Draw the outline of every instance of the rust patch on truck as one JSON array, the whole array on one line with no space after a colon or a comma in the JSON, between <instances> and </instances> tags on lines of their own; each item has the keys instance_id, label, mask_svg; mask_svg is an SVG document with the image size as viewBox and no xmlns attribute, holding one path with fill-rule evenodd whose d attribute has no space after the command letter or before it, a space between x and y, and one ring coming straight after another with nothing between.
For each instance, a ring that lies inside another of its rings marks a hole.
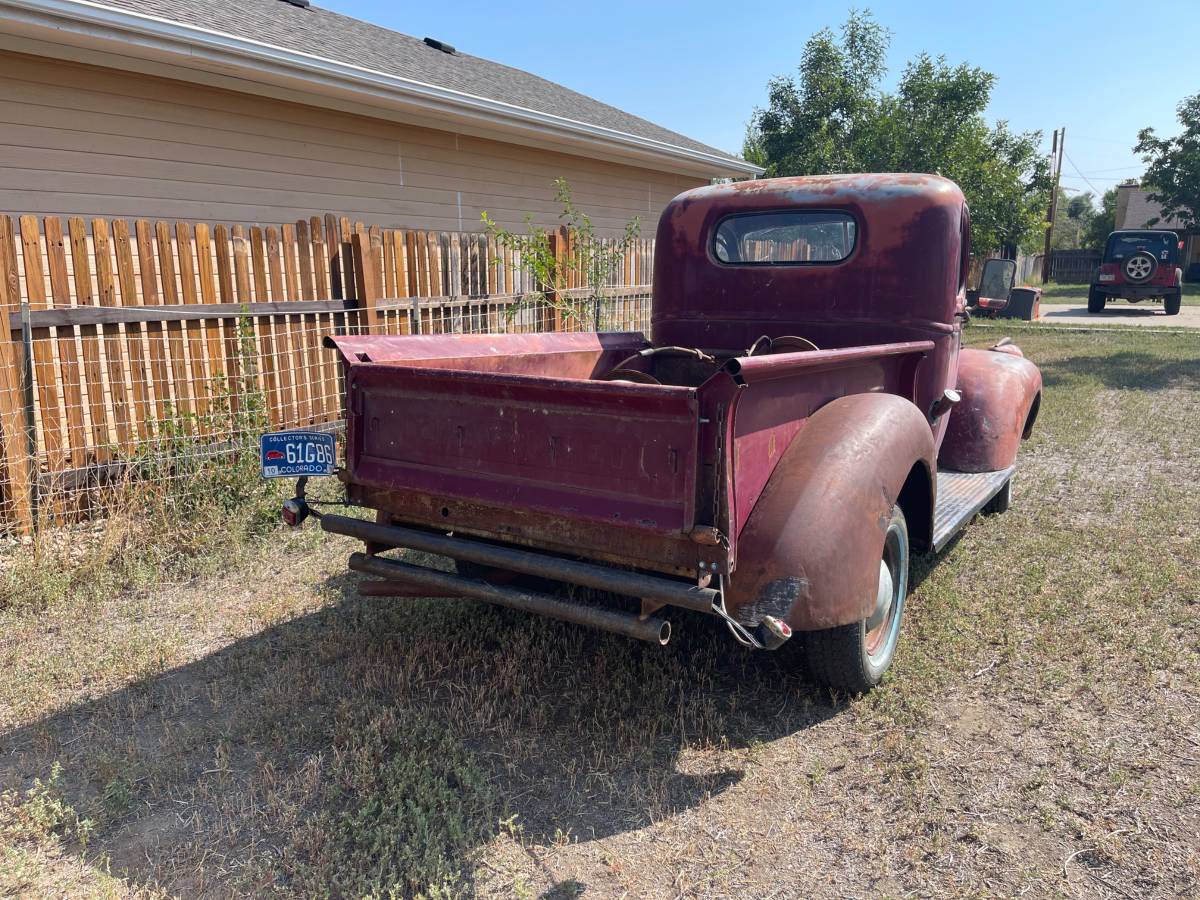
<instances>
[{"instance_id":1,"label":"rust patch on truck","mask_svg":"<svg viewBox=\"0 0 1200 900\"><path fill-rule=\"evenodd\" d=\"M733 614L752 621L760 608L790 600L786 622L796 630L811 630L851 623L867 617L873 608L881 551L892 508L916 465L931 473L935 451L929 424L911 403L888 393L852 395L833 401L814 414L801 435L786 452L754 508L739 539L739 566L727 582L726 603Z\"/></svg>"},{"instance_id":2,"label":"rust patch on truck","mask_svg":"<svg viewBox=\"0 0 1200 900\"><path fill-rule=\"evenodd\" d=\"M959 472L976 473L1006 469L1014 464L1020 442L1030 436L1040 399L1041 376L1037 367L1023 357L1016 346L1010 343L991 350L965 349L961 351L957 383L963 399L950 413L946 436L940 451L939 462L945 467Z\"/></svg>"}]
</instances>

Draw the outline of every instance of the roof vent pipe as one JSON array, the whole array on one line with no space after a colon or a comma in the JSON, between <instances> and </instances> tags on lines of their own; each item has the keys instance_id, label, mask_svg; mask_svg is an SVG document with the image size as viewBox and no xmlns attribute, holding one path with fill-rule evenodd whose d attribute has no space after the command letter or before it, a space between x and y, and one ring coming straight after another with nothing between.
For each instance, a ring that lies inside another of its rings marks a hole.
<instances>
[{"instance_id":1,"label":"roof vent pipe","mask_svg":"<svg viewBox=\"0 0 1200 900\"><path fill-rule=\"evenodd\" d=\"M309 0L283 0L286 2L296 7L301 8L308 8L310 4Z\"/></svg>"},{"instance_id":2,"label":"roof vent pipe","mask_svg":"<svg viewBox=\"0 0 1200 900\"><path fill-rule=\"evenodd\" d=\"M425 37L423 40L425 44L433 48L448 54L454 55L456 51L455 47L449 44L431 37Z\"/></svg>"}]
</instances>

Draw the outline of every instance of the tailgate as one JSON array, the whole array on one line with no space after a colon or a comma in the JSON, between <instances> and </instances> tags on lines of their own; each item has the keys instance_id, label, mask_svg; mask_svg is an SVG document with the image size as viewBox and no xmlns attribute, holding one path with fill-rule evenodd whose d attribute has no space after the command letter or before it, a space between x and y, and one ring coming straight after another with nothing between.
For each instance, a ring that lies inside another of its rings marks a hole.
<instances>
[{"instance_id":1,"label":"tailgate","mask_svg":"<svg viewBox=\"0 0 1200 900\"><path fill-rule=\"evenodd\" d=\"M349 367L347 388L349 403L347 465L351 483L384 490L418 491L436 497L501 507L500 515L518 516L522 510L677 534L691 529L694 517L698 420L696 390L691 388L360 363Z\"/></svg>"}]
</instances>

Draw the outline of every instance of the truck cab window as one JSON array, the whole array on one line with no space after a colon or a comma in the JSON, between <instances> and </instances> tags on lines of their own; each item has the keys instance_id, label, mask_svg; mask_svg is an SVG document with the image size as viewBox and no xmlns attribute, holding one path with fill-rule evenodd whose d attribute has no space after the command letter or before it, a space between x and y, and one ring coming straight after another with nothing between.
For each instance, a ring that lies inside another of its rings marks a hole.
<instances>
[{"instance_id":1,"label":"truck cab window","mask_svg":"<svg viewBox=\"0 0 1200 900\"><path fill-rule=\"evenodd\" d=\"M727 217L721 221L715 231L713 251L718 262L739 265L787 265L833 263L847 258L854 248L857 230L854 219L847 213L814 211L790 211L786 212L744 214Z\"/></svg>"}]
</instances>

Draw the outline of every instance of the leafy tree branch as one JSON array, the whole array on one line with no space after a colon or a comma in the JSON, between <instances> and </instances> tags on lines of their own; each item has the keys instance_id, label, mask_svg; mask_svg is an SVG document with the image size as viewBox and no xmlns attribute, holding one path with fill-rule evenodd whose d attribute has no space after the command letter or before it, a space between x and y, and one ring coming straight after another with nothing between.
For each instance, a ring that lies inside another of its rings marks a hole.
<instances>
[{"instance_id":1,"label":"leafy tree branch","mask_svg":"<svg viewBox=\"0 0 1200 900\"><path fill-rule=\"evenodd\" d=\"M556 201L563 207L559 216L566 240L552 239L551 234L534 224L532 215L525 216L525 232L515 232L503 227L485 211L480 216L487 232L499 245L513 252L511 266L515 270L528 272L532 279L532 289L523 294L519 302L508 309L510 318L521 309L544 304L557 311L568 327L598 327L602 304L614 279L631 247L640 234L640 216L626 222L619 238L604 238L598 235L590 217L576 206L567 179L559 178L554 181Z\"/></svg>"},{"instance_id":2,"label":"leafy tree branch","mask_svg":"<svg viewBox=\"0 0 1200 900\"><path fill-rule=\"evenodd\" d=\"M769 82L767 108L757 110L748 130L745 154L766 168L769 176L865 172L916 172L940 174L957 182L970 203L975 246L982 251L1035 245L1044 234L1044 213L1050 190L1049 163L1040 151L1041 132L1013 133L1003 121L989 127L984 116L996 78L991 73L965 64L953 66L940 56L919 55L905 66L895 93L881 90L890 35L868 12L852 11L838 36L826 28L812 36L804 47L797 75L778 77Z\"/></svg>"},{"instance_id":3,"label":"leafy tree branch","mask_svg":"<svg viewBox=\"0 0 1200 900\"><path fill-rule=\"evenodd\" d=\"M1161 205L1166 217L1179 219L1185 229L1200 226L1200 93L1184 99L1177 108L1177 117L1183 129L1176 137L1160 138L1152 128L1146 128L1139 132L1137 145L1133 148L1148 165L1142 182L1150 187L1149 199Z\"/></svg>"}]
</instances>

